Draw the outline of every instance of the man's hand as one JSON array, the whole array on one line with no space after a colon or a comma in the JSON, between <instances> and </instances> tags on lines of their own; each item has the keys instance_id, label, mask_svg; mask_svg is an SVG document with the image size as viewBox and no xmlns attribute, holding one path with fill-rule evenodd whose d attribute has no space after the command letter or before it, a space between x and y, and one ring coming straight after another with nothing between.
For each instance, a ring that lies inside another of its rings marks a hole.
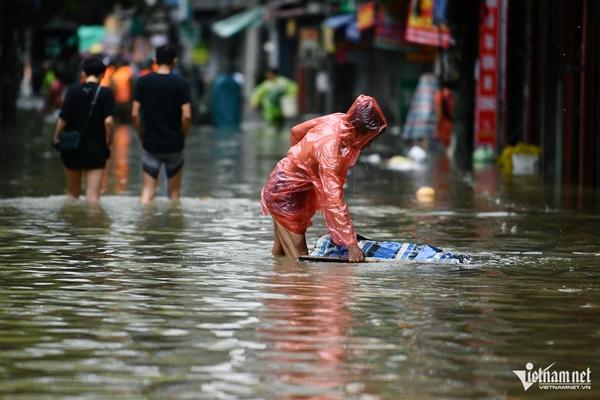
<instances>
[{"instance_id":1,"label":"man's hand","mask_svg":"<svg viewBox=\"0 0 600 400\"><path fill-rule=\"evenodd\" d=\"M106 117L104 121L106 140L106 142L109 147L112 146L113 139L114 135L114 120L111 114L110 116Z\"/></svg>"},{"instance_id":2,"label":"man's hand","mask_svg":"<svg viewBox=\"0 0 600 400\"><path fill-rule=\"evenodd\" d=\"M52 139L51 144L56 150L59 150L60 136L66 125L66 121L59 117L57 121L57 122L54 134Z\"/></svg>"},{"instance_id":3,"label":"man's hand","mask_svg":"<svg viewBox=\"0 0 600 400\"><path fill-rule=\"evenodd\" d=\"M364 254L357 244L355 243L348 246L348 258L349 262L353 263L364 262L365 258Z\"/></svg>"},{"instance_id":4,"label":"man's hand","mask_svg":"<svg viewBox=\"0 0 600 400\"><path fill-rule=\"evenodd\" d=\"M51 147L58 151L59 151L60 139L56 137L53 137L50 143Z\"/></svg>"}]
</instances>

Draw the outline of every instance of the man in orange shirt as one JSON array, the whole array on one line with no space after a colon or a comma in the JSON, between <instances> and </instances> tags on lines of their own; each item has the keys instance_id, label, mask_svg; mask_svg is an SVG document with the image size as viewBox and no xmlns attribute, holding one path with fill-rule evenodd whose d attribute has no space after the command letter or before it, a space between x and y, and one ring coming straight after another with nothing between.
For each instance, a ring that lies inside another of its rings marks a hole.
<instances>
[{"instance_id":1,"label":"man in orange shirt","mask_svg":"<svg viewBox=\"0 0 600 400\"><path fill-rule=\"evenodd\" d=\"M132 87L133 69L126 62L122 62L117 68L112 77L112 86L115 100L117 115L120 121L124 122L128 121L131 107L132 95Z\"/></svg>"}]
</instances>

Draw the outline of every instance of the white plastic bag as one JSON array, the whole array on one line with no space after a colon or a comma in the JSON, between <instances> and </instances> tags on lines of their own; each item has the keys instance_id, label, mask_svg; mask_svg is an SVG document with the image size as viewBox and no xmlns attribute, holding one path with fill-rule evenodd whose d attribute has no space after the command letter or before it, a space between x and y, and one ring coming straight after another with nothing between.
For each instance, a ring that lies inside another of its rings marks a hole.
<instances>
[{"instance_id":1,"label":"white plastic bag","mask_svg":"<svg viewBox=\"0 0 600 400\"><path fill-rule=\"evenodd\" d=\"M533 175L537 172L539 156L538 155L526 154L513 153L511 157L512 157L512 170L514 175Z\"/></svg>"},{"instance_id":2,"label":"white plastic bag","mask_svg":"<svg viewBox=\"0 0 600 400\"><path fill-rule=\"evenodd\" d=\"M281 107L284 118L293 118L298 116L298 103L296 95L286 95L281 97L280 102Z\"/></svg>"}]
</instances>

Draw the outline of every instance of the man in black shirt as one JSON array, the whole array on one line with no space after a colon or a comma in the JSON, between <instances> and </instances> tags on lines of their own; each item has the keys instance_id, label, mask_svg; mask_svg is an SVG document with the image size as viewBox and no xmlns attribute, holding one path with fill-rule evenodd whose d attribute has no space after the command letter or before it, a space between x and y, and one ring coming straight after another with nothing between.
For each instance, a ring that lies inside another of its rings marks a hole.
<instances>
[{"instance_id":1,"label":"man in black shirt","mask_svg":"<svg viewBox=\"0 0 600 400\"><path fill-rule=\"evenodd\" d=\"M180 77L171 73L177 59L175 47L167 44L156 49L155 61L158 66L158 70L139 78L134 89L134 99L132 109L132 117L143 147L143 185L140 202L144 204L150 202L154 197L161 163L165 165L168 181L169 198L174 200L180 198L184 144L189 130L191 119L190 92L188 83Z\"/></svg>"}]
</instances>

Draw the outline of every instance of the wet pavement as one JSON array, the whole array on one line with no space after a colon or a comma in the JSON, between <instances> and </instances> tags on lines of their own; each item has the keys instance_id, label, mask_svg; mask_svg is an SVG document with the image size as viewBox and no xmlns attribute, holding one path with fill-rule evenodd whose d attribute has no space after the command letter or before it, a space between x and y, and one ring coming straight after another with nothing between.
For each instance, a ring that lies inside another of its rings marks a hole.
<instances>
[{"instance_id":1,"label":"wet pavement","mask_svg":"<svg viewBox=\"0 0 600 400\"><path fill-rule=\"evenodd\" d=\"M127 126L118 127L103 198L98 206L66 200L61 162L48 145L50 125L16 132L4 148L0 192L0 398L21 399L95 398L267 399L588 398L599 397L600 382L593 380L600 366L600 256L598 213L557 207L546 201L536 178L501 179L492 167L479 170L469 179L454 175L443 156L424 170L400 172L360 163L348 178L347 197L358 230L367 237L429 243L448 250L471 253L475 263L463 267L412 263L359 265L307 264L270 256L272 220L259 215L258 194L266 176L285 151L287 137L252 125L244 132L220 132L195 126L187 145L182 201L171 204L162 197L146 208L137 203L141 180L140 145ZM592 390L543 390L535 385L525 391L513 370L524 370L527 362L543 368L555 362L553 370L592 370ZM422 185L434 186L438 193L434 204L419 204L413 193ZM308 232L309 246L324 230L320 216ZM389 151L383 144L373 150Z\"/></svg>"}]
</instances>

